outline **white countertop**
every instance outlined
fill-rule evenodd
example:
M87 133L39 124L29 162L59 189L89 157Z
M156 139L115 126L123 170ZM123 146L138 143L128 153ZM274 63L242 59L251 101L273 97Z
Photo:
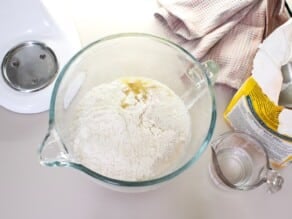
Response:
M206 151L199 161L173 181L157 190L144 193L130 194L115 192L102 187L95 183L89 176L69 168L50 168L40 166L37 154L38 147L46 133L48 125L48 112L32 115L25 115L15 114L0 107L0 158L1 162L0 169L0 218L11 219L25 218L34 219L68 218L73 219L121 218L160 219L191 219L198 218L202 219L223 218L229 219L274 218L291 218L292 182L292 165L281 172L285 179L284 187L278 193L271 195L267 194L264 186L248 192L223 191L213 185L209 178L208 171L208 164L210 160L210 150ZM157 6L155 0L129 0L117 1L77 0L73 1L61 0L62 7L66 6L66 13L71 14L81 37L82 44L84 45L103 36L119 32L146 32L164 36L164 32L154 19L153 12ZM223 119L222 114L233 93L232 89L222 86L215 86L216 93L218 116L214 137L228 129Z

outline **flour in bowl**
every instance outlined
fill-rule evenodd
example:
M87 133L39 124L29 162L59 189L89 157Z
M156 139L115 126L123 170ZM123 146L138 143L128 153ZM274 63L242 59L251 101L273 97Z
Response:
M149 180L167 173L176 168L182 158L185 154L187 145L190 138L190 120L188 111L183 102L172 90L159 82L151 79L139 77L127 77L99 85L88 91L78 105L76 117L76 136L74 140L73 149L77 159L81 164L94 171L102 175L119 180L134 181Z

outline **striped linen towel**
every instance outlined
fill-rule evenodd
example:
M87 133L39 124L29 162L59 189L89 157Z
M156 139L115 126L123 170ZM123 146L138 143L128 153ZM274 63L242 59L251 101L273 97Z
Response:
M180 45L192 53L195 57L201 61L212 59L218 63L220 67L220 71L216 83L221 83L229 86L238 89L251 73L253 60L259 45L274 29L289 19L288 14L285 8L285 0L158 0L159 8L155 16L165 27L169 39Z

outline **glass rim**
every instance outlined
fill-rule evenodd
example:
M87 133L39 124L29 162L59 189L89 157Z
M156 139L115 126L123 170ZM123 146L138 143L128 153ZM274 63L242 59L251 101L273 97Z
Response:
M270 165L269 154L266 148L263 143L259 141L256 137L250 133L245 132L240 130L230 130L219 135L211 142L210 146L214 151L215 155L217 152L217 148L220 143L224 140L233 135L236 135L246 140L248 138L250 138L246 141L253 141L258 149L262 150L263 153L265 157L265 169L262 169L266 171L271 170L273 170L272 169ZM215 180L214 178L217 178L213 175L212 171L224 185L224 187L231 189L239 190L242 191L246 191L254 189L266 182L265 181L264 179L259 178L252 184L243 186L239 186L234 184L233 183L231 188L228 181L227 183L225 179L221 177L215 169L213 160L212 159L209 165L209 173L214 176L212 176L212 179Z

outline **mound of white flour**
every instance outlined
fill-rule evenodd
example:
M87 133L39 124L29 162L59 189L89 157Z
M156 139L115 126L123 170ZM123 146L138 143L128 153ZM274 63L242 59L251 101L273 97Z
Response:
M187 145L190 138L190 120L188 112L183 102L174 92L164 85L154 80L136 77L122 78L109 83L102 84L91 89L80 102L78 106L75 123L77 132L75 137L73 150L76 157L80 163L92 170L108 177L122 180L133 181L148 180L170 171L176 166L184 154Z

